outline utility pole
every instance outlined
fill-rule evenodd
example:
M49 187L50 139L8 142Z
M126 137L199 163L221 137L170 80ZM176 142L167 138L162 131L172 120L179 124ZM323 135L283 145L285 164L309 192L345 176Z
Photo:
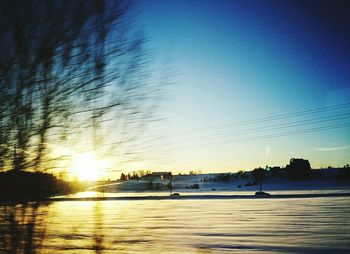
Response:
M169 183L170 195L172 195L172 173L171 172L169 173L170 175L169 181L170 179Z
M259 169L259 191L261 194L262 190L262 181L263 169Z

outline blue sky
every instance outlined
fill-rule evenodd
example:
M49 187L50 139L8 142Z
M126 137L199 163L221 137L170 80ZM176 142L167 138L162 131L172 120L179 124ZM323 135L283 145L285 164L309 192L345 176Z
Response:
M286 165L291 157L306 157L314 167L343 165L350 162L350 127L334 128L350 123L350 107L333 108L296 117L288 117L273 121L260 121L236 127L243 122L261 118L335 106L350 103L350 31L349 4L343 1L151 1L136 1L138 14L137 25L144 31L149 40L155 72L163 74L170 70L169 81L175 83L168 88L158 113L165 120L151 124L149 131L155 140L143 154L143 160L131 165L135 169L145 168L175 170L227 171L252 168L267 165ZM275 137L280 133L309 130L309 132ZM318 132L312 130L334 126ZM272 136L272 138L256 138L263 135ZM248 142L245 138L254 139ZM287 128L288 123L293 127Z

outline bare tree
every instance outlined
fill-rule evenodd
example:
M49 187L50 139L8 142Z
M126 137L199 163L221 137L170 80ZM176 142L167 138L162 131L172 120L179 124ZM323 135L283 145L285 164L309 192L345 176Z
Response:
M5 0L0 2L0 158L0 169L22 170L27 169L44 170L54 167L55 159L50 150L50 145L63 144L64 140L68 142L80 142L86 148L110 152L121 144L130 143L152 112L154 105L152 99L158 90L148 82L147 61L143 35L132 30L132 16L129 2L93 0L87 1L54 0L50 1L28 0ZM82 143L81 138L89 137L89 142Z

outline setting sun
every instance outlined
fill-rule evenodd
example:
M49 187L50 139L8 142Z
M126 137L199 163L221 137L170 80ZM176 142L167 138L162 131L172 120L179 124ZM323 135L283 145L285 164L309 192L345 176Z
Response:
M98 180L101 176L101 169L99 161L93 153L83 153L81 154L76 155L73 157L72 166L72 173L74 177L76 177L80 180L89 180L87 181Z

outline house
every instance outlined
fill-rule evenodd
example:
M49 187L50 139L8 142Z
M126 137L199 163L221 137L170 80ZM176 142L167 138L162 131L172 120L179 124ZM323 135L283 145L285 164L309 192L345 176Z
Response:
M152 172L151 176L154 178L167 179L169 179L171 176L172 175L171 172Z

